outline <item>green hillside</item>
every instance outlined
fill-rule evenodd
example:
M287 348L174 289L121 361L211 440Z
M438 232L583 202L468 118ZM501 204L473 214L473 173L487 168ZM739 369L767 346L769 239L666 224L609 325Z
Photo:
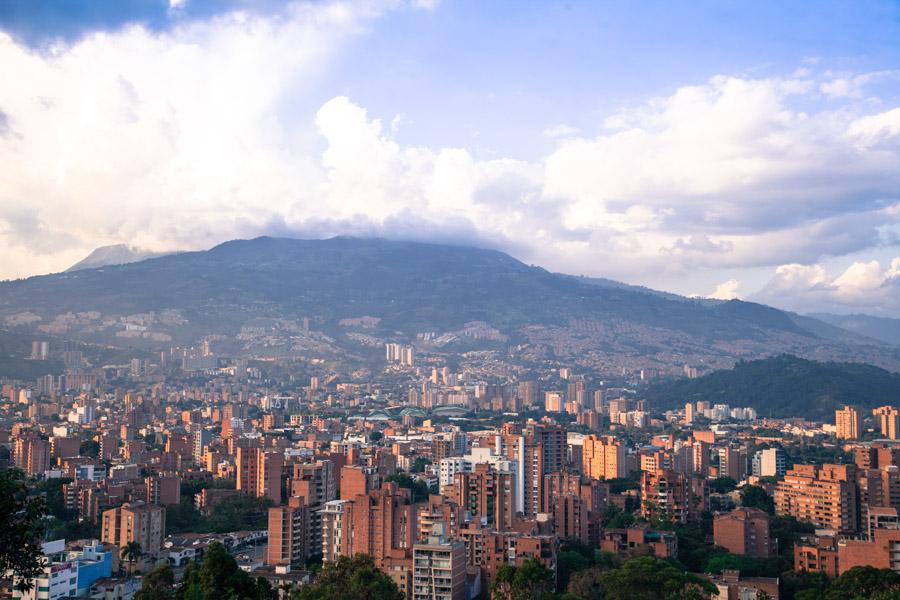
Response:
M900 375L870 365L858 363L816 362L789 355L783 355L771 358L738 363L732 370L718 371L697 379L666 382L648 388L643 395L654 407L662 410L682 407L686 402L705 400L713 404L724 403L733 406L747 406L755 408L760 416L787 417L799 416L817 419L833 419L835 409L847 404L867 409L900 401Z

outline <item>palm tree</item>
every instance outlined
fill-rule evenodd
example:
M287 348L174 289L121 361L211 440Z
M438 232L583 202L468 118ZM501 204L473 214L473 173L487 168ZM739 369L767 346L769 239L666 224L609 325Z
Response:
M130 541L121 549L121 557L129 563L129 573L131 573L135 562L143 556L143 552L140 543L134 541Z

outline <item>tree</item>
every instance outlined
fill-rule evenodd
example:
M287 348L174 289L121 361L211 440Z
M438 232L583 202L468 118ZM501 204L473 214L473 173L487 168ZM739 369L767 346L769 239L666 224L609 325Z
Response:
M416 457L413 462L410 469L410 473L419 473L424 471L425 467L432 464L432 460L428 458L424 457Z
M774 514L774 501L770 495L761 487L752 485L748 485L743 488L741 496L741 506L757 508L770 514Z
M428 500L429 492L427 484L423 481L415 479L408 474L401 472L397 472L386 477L385 482L395 482L400 488L406 488L411 490L411 500L413 503L424 502Z
M135 541L130 541L121 550L120 554L122 559L129 563L129 574L133 569L134 563L143 557L143 552L140 543Z
M792 569L792 563L786 563L782 557L760 558L749 556L723 553L714 555L707 562L704 572L717 574L725 570L735 570L740 571L742 575L753 577L780 577L783 572Z
M833 581L830 587L831 591L843 592L850 598L860 597L869 598L877 593L896 592L900 591L900 575L890 569L879 569L869 566L860 566L848 570Z
M565 598L575 600L602 600L603 596L603 589L599 582L599 576L603 571L597 568L590 568L572 574L567 585Z
M43 572L43 554L41 550L41 541L45 528L44 516L47 512L46 504L43 498L30 496L23 471L15 469L0 470L0 573L13 572L16 581L15 588L21 591L27 591L33 587L33 579Z
M210 516L206 522L201 524L201 528L210 531L221 533L238 530L252 530L265 529L267 526L268 510L272 505L271 499L264 497L259 498L250 496L237 495L224 498L215 505Z
M803 572L787 571L781 575L781 592L780 597L786 600L797 600L803 597L800 595L809 592L807 595L813 598L818 598L818 594L827 587L828 582L824 574L820 572L811 573L807 572Z
M633 513L624 511L614 504L609 504L605 509L601 516L601 522L604 529L624 529L633 525L636 519Z
M566 596L580 600L603 600L603 589L598 578L604 572L618 567L621 563L615 554L608 552L601 552L595 559L595 566L572 573L566 587Z
M372 559L369 555L358 554L352 558L341 555L337 562L326 563L312 584L293 589L290 600L403 600L403 596L392 579L376 568Z
M236 561L220 542L213 542L207 549L201 562L191 561L186 567L183 580L175 595L178 600L204 600L209 598L259 600L277 600L277 592L262 578L255 579L239 568Z
M30 484L32 494L36 494L43 497L48 513L54 517L62 521L67 521L77 517L77 512L66 509L66 500L62 490L64 485L72 482L72 478L54 478L41 481Z
M719 477L710 481L709 484L710 491L714 493L726 493L734 490L737 486L737 481L731 477L723 476L724 477Z
M778 549L780 556L787 560L792 564L793 562L793 547L798 540L804 535L812 534L815 530L815 526L810 523L798 521L796 518L788 516L774 516L770 518L769 532L770 530L770 539L778 539Z
M79 449L79 454L86 457L97 458L100 452L100 444L93 440L87 440L82 442Z
M535 558L530 558L520 566L504 565L499 569L491 590L491 600L548 600L553 597L555 586L555 573L543 565Z
M571 576L575 573L589 568L592 564L592 559L579 552L571 550L560 550L557 556L557 566L558 584L560 589L566 589Z
M174 587L175 579L173 571L169 565L163 565L152 570L144 575L141 589L134 595L134 600L170 600L174 598Z
M621 568L607 571L599 575L598 581L603 590L603 598L610 600L646 600L669 599L673 600L689 597L705 597L706 593L715 593L715 587L707 581L683 572L667 562L654 557L646 556L627 561Z

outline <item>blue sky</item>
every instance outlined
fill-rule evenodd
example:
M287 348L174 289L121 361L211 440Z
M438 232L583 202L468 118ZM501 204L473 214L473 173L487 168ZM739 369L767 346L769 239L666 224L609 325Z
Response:
M0 91L0 157L17 168L0 177L0 245L9 257L0 278L60 270L96 245L124 242L156 250L204 247L229 238L267 233L319 236L347 233L489 245L554 270L605 276L682 293L748 298L794 309L899 315L900 249L900 110L900 45L900 2L532 2L418 1L281 3L277 2L0 1L0 74L11 84ZM88 216L89 223L73 225L72 215Z

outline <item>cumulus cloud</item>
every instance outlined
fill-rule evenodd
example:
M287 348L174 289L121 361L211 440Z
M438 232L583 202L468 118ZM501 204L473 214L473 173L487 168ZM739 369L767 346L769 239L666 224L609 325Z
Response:
M97 245L127 243L156 251L206 247L230 238L266 234L322 237L337 234L380 235L409 239L455 241L496 247L554 270L608 276L652 284L654 274L779 265L771 290L805 276L793 267L896 242L900 212L900 110L847 94L817 105L835 78L808 68L780 79L720 76L614 112L592 133L547 123L546 131L558 144L547 156L531 161L512 156L485 160L472 148L401 144L397 135L403 116L383 122L355 100L337 91L321 97L317 79L350 38L365 34L385 11L405 5L394 2L352 5L339 3L292 4L276 15L230 12L158 32L135 26L90 36L40 53L0 33L0 162L0 246L4 251L0 278L62 269ZM722 297L737 295L738 281L728 281L714 291ZM836 281L826 278L815 284L830 290ZM432 1L406 3L431 8Z
M861 143L871 145L881 141L900 138L900 107L885 112L862 117L854 121L851 125L848 132L850 136L857 138Z
M900 307L900 257L896 257L884 268L878 261L854 262L839 274L829 274L823 266L817 264L811 265L792 264L779 266L772 277L752 299L802 312L825 311L844 312L865 310L895 315Z
M709 298L723 300L731 300L739 298L738 289L741 283L738 279L731 279L717 285L713 293L708 296Z
M884 81L900 79L900 70L885 70L870 73L841 75L837 74L826 73L827 79L819 85L820 91L830 98L860 98L864 96L867 87Z

